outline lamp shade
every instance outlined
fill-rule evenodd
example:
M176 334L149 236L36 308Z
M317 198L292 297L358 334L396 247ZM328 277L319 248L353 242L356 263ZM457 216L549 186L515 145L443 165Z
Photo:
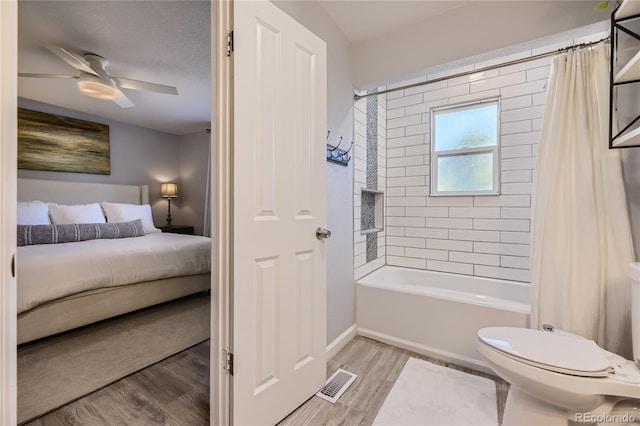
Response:
M165 198L173 198L178 197L178 188L176 183L162 183L161 188L161 196Z

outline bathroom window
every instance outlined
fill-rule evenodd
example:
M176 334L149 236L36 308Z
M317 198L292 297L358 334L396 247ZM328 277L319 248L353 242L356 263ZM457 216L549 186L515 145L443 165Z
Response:
M499 115L500 107L498 97L476 102L436 108L431 111L431 196L464 195L499 195L500 180L499 139Z

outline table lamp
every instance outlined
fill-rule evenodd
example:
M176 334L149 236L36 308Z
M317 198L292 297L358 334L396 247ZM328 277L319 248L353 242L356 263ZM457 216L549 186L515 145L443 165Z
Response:
M161 196L168 199L168 213L166 226L172 226L171 223L172 219L170 210L172 198L178 197L178 189L176 183L162 183L161 188Z

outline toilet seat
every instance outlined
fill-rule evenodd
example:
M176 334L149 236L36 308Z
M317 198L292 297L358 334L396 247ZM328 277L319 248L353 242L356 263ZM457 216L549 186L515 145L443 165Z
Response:
M575 338L557 333L538 330L510 327L490 327L479 330L478 337L481 342L506 356L515 360L532 366L559 373L585 377L608 377L612 369L611 362L602 349L592 340Z

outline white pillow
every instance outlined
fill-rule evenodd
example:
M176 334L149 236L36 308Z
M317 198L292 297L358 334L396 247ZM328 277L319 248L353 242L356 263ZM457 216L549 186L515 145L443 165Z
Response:
M17 202L17 225L45 225L50 224L49 209L45 202L35 200L37 201L21 202Z
M149 204L140 205L119 203L102 202L102 206L107 217L107 221L112 223L123 222L129 222L134 220L141 219L145 234L160 232L162 230L155 228L153 221L151 208Z
M51 223L56 224L90 223L105 223L106 221L100 205L98 203L94 203L81 205L64 205L53 203L49 203L49 214L51 218Z

